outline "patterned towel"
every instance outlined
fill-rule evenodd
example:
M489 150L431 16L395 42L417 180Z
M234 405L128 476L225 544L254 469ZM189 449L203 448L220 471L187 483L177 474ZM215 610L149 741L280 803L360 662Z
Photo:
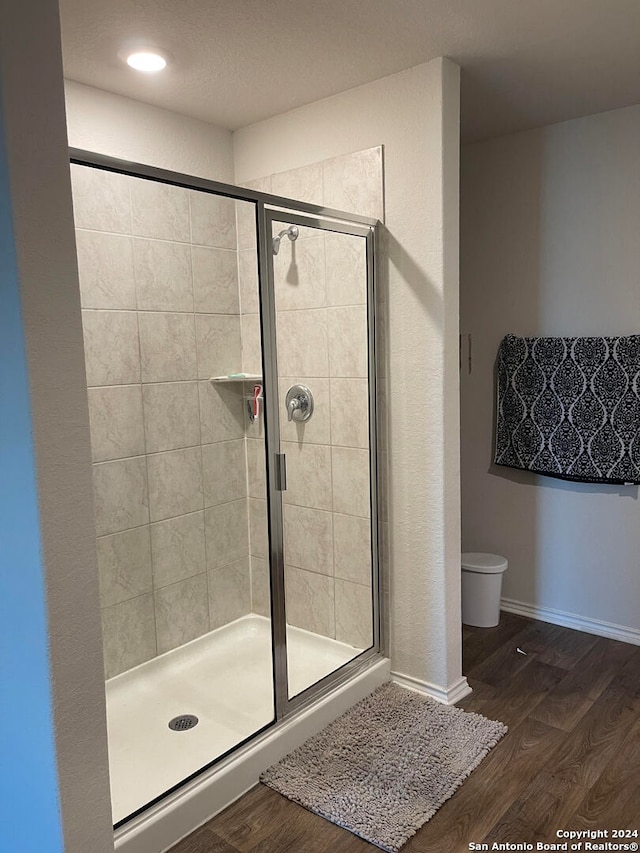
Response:
M497 422L495 460L496 464L520 468L565 479L589 482L640 483L640 335L623 337L525 338L508 335L501 342L498 354Z

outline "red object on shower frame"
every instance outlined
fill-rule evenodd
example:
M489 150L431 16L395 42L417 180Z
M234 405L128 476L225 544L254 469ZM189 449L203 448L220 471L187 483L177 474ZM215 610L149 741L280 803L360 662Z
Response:
M262 395L262 385L256 383L253 390L253 413L254 419L258 417L259 411L259 402Z

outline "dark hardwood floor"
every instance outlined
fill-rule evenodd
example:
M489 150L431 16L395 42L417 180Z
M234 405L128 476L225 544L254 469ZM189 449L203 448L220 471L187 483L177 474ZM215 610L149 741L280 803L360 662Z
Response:
M640 829L640 647L502 613L500 626L491 629L463 628L464 670L474 691L460 706L508 724L509 732L455 794L403 848L403 853L438 853L468 851L470 843L517 842L558 842L558 829L591 830ZM260 784L174 849L170 853L371 853L378 849L289 801Z

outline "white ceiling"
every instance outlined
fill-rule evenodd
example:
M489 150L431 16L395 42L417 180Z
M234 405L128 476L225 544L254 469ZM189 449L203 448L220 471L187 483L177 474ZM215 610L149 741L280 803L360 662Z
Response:
M71 79L234 129L444 55L458 62L463 68L462 122L464 139L471 140L516 131L640 102L640 0L60 0L65 75ZM117 57L124 45L154 44L172 54L171 67L157 76L147 76L131 70Z

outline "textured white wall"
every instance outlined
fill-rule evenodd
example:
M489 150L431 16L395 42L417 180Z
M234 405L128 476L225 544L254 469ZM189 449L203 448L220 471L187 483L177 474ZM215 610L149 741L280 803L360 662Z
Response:
M390 474L391 620L392 670L445 689L454 686L461 676L459 587L460 575L457 333L457 261L459 68L441 58L234 132L235 180L242 182L380 144L384 145L386 229L383 279L387 280Z
M7 0L0 9L2 96L13 213L13 226L28 368L43 562L47 595L53 711L64 841L66 853L105 853L113 848L107 766L106 728L98 605L98 591L90 459L88 412L66 135L57 1L41 0L36 9L17 0ZM24 608L26 620L32 603L17 597L14 608ZM29 697L32 673L24 672L24 698ZM2 772L11 777L11 767Z
M640 630L640 520L637 488L568 483L491 465L494 404L494 364L499 341L507 331L522 335L610 335L640 333L640 239L640 107L631 107L465 147L462 158L461 332L472 334L472 375L462 366L462 437L463 549L492 551L506 555L511 565L504 578L504 597Z
M222 182L233 182L232 134L226 129L72 81L65 81L69 144L73 147Z

